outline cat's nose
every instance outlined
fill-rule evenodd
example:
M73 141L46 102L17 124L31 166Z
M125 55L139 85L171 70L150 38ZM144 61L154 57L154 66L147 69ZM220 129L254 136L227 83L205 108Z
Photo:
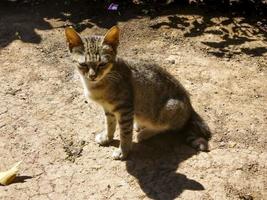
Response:
M91 80L95 80L96 76L95 74L90 74L89 77Z
M89 71L89 75L88 73L90 79L93 80L96 78L96 74L94 70L90 69Z

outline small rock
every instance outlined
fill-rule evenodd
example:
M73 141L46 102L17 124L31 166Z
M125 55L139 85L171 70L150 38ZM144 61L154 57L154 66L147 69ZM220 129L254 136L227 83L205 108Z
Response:
M176 62L176 56L170 55L172 56L169 56L166 60L167 62L171 64L175 64Z
M175 60L170 60L169 63L174 64L175 64Z
M225 145L225 142L220 142L219 146L222 147L226 146Z
M253 200L253 197L250 195L242 195L241 194L240 199L245 200Z
M81 146L85 145L86 142L83 140L81 140L80 143L80 145L83 145Z
M234 142L229 142L229 146L232 148L236 146L238 144Z

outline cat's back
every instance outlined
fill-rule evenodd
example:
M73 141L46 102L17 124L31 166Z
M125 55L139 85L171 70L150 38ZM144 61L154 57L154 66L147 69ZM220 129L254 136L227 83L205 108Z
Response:
M131 70L132 74L132 79L133 87L140 92L141 91L143 91L150 95L154 93L153 95L182 96L188 96L187 92L177 79L169 73L164 69L156 64L150 61L146 60L139 60L137 61L129 59L125 60L120 59L119 62L123 65L124 65Z
M128 68L131 72L131 83L133 91L135 114L136 120L140 123L151 128L162 128L171 127L175 129L180 128L188 118L191 110L191 106L189 96L186 91L180 83L170 74L167 71L155 64L150 61L144 61L142 60L137 62L133 60L121 61L120 60L122 68ZM167 123L163 122L164 120L170 121Z

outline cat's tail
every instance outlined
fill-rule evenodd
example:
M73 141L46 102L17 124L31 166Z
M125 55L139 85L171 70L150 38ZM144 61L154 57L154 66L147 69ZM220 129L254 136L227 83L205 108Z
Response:
M211 138L211 132L209 128L202 118L193 110L193 111L185 127L184 128L185 140L187 144L188 144L197 150L202 151L209 151L209 147L208 142Z

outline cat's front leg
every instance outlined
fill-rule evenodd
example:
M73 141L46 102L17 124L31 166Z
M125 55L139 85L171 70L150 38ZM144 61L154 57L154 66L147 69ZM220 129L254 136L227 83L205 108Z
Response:
M100 133L96 135L95 140L98 144L102 145L106 145L110 143L113 139L115 130L116 130L116 120L115 115L105 110L106 122L106 126L105 130Z
M132 147L132 143L133 127L133 109L132 107L128 107L119 111L117 115L116 115L118 123L119 123L120 131L120 147L113 152L113 158L118 160L119 159L121 160L126 158L128 155Z

